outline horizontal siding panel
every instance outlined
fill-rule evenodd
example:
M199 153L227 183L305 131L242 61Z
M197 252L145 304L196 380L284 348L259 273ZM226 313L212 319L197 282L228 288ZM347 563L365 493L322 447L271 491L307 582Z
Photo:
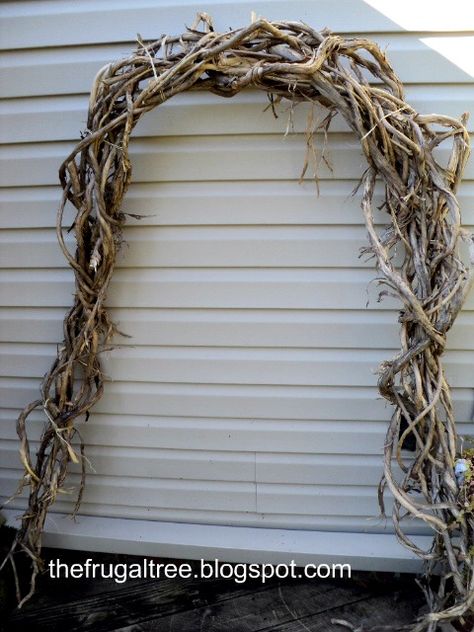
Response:
M212 270L199 269L166 270L160 269L121 269L116 272L109 291L108 304L112 307L158 308L163 307L198 308L357 309L399 309L399 301L389 297L377 302L378 291L372 270L320 269L316 270L296 269L259 269L237 270L216 269ZM72 273L68 270L0 270L0 306L9 307L65 307L71 304L74 288ZM464 309L474 310L474 292L470 291ZM334 287L338 287L338 293L334 293Z
M325 386L370 386L377 381L375 373L380 363L396 354L388 350L354 349L281 349L194 347L142 347L137 348L118 348L102 355L103 373L111 380L138 382L222 384L251 384ZM55 346L43 344L36 345L2 343L0 347L0 375L4 377L39 377L45 374L55 354ZM474 382L474 358L472 353L467 351L447 351L444 364L447 378L454 387L469 388Z
M362 227L325 226L315 227L187 227L171 228L131 227L125 232L126 245L118 256L118 266L138 268L155 267L174 268L185 267L281 267L283 262L287 268L294 267L373 267L373 262L359 256L361 248L367 244L366 230ZM0 264L1 268L49 268L64 267L65 259L58 245L55 232L49 229L0 231ZM73 241L70 236L67 240L70 251L74 251Z
M173 137L137 140L131 145L130 152L135 182L168 181L191 181L275 179L299 179L304 162L305 148L303 135L294 135L286 137L267 135L242 135L225 137L196 136L191 138ZM2 170L0 177L0 186L27 186L56 184L58 167L72 148L64 143L43 144L5 145L0 148L0 163ZM331 134L325 155L331 168L322 161L318 169L318 176L328 179L359 179L367 166L359 144L350 134ZM474 179L474 161L469 161L465 171L465 179ZM446 148L441 148L438 159L444 164L450 153ZM312 178L312 166L305 177Z
M191 227L178 227L128 227L124 232L125 246L117 256L117 267L122 268L248 268L252 267L265 268L279 267L322 268L374 268L374 260L361 255L361 250L368 245L366 227L346 226L309 226L287 227L278 226ZM46 229L29 230L0 230L0 265L3 269L14 268L65 268L65 258L58 244L55 231ZM72 235L66 235L65 240L72 254L76 250ZM394 255L393 264L398 265L402 258ZM380 233L384 232L384 227L378 227Z
M95 446L87 446L86 451L90 464L86 468L89 476L93 477L97 475L142 477L157 479L173 479L250 482L255 482L255 457L252 453L227 451L222 452L203 450L177 450L146 448ZM0 460L3 468L17 469L21 468L17 442L9 441L0 441ZM70 464L70 472L80 473L80 465ZM36 450L39 443L30 443L32 452Z
M314 182L276 181L222 182L132 183L124 201L123 212L144 215L140 220L127 216L127 225L135 226L222 225L315 225L328 224L363 225L363 218L360 206L360 195L351 195L357 185L357 180L339 181L320 180L319 185L321 195L317 197ZM6 229L23 228L53 228L56 222L56 212L61 196L60 187L43 187L9 188L0 189L0 228ZM458 197L465 225L474 225L474 182L462 182ZM68 206L64 224L68 229L75 217ZM374 200L374 206L379 206L384 200L379 186L378 193ZM378 216L378 222L387 222L387 214L382 212Z
M66 311L61 308L14 308L6 307L0 309L0 342L43 342L48 343L59 342L63 337L62 323Z
M116 272L109 291L108 304L113 307L199 307L241 308L346 309L365 309L367 301L367 287L373 279L373 272L369 270L323 270L281 269L263 270L187 269L181 270L145 269L141 270L121 269ZM71 304L74 288L72 272L68 270L0 270L0 306L51 306L64 307ZM399 306L394 299L387 298L382 304L385 309ZM370 307L381 308L380 304L376 302L377 294L376 288L372 295L375 302ZM474 306L474 297L472 293L468 306L471 310ZM336 284L339 288L339 292L335 297L333 289Z
M127 216L127 225L137 226L215 225L346 224L362 224L363 220L359 197L350 195L357 185L356 181L319 181L320 197L313 182L298 183L293 181L206 182L152 183L132 183L124 201L123 212L143 215L140 220ZM48 228L56 226L56 210L62 195L58 187L7 188L0 189L0 227L4 229L13 228ZM468 183L461 190L462 199L467 201L474 196L474 183ZM64 224L67 228L72 224L74 217L68 204ZM379 193L373 202L378 205L383 201L379 186ZM474 225L474 211L471 219ZM384 220L384 213L379 216Z
M390 520L382 520L378 517L368 516L363 520L358 516L306 515L299 515L277 514L249 512L233 512L160 508L146 507L130 507L126 505L109 505L86 503L82 503L79 516L101 516L125 519L138 519L162 522L179 522L193 524L205 524L230 525L278 528L308 529L322 531L342 531L348 533L380 533L389 534L394 532ZM59 519L68 519L73 510L73 503L60 500L55 502L53 511L48 515L57 524ZM412 521L406 521L405 532L409 534L426 533L430 531L422 524ZM9 509L14 509L26 508L26 503L22 498L8 504ZM58 513L67 514L61 517ZM18 518L22 515L17 511Z
M84 503L118 504L137 507L204 509L222 511L235 509L268 513L291 513L316 515L322 513L328 513L335 516L377 516L379 512L377 502L376 487L366 486L357 486L349 487L334 485L290 485L203 481L153 480L145 478L126 478L103 476L89 476L87 485L84 491ZM0 478L0 492L4 495L11 493L12 483L16 483L18 474L13 470L2 470ZM71 485L76 489L80 479L72 473L69 478L69 490L74 494ZM389 499L387 503L388 511L391 504ZM278 507L278 497L282 501Z
M183 508L205 510L229 511L233 510L256 511L255 483L235 482L171 480L160 479L101 476L89 476L84 492L84 502L89 503L115 504L144 507ZM0 470L0 494L7 495L14 493L20 472L8 470ZM80 476L70 473L66 490L71 491L73 502L78 488Z
M218 137L198 136L188 138L168 137L161 139L138 139L130 146L134 182L169 181L192 181L272 179L298 179L302 170L305 154L305 143L302 134L287 137L267 135ZM15 186L50 185L58 182L57 170L70 151L72 146L62 143L5 145L0 148L0 162L2 169L0 176L0 186ZM321 177L327 178L350 179L359 178L367 166L359 144L351 135L332 134L326 154L333 169L332 173L324 162L319 170Z
M268 102L265 93L249 90L240 93L228 101L210 93L190 92L177 95L141 118L133 133L134 138L162 136L177 136L285 133L289 122L289 102L285 101L277 108L278 119L267 110ZM87 95L45 97L9 99L0 103L0 143L71 141L79 138L79 131L86 128L88 100ZM406 92L406 101L419 112L429 114L434 112L458 118L474 99L474 85L459 85L454 92L451 85L408 85ZM306 132L311 105L303 103L291 110L291 132ZM332 120L330 132L347 132L351 129L339 114ZM326 110L319 106L315 115L324 117ZM469 120L467 124L470 131L474 131L474 121Z
M255 454L230 452L218 453L207 451L185 451L167 450L101 447L87 447L87 456L94 471L87 475L91 478L99 476L117 476L144 477L156 479L214 480L244 482L308 484L319 485L369 485L374 486L378 484L381 474L380 455L336 455L332 455L260 453ZM21 470L17 444L13 442L0 441L0 460L3 468ZM71 472L79 473L79 465L71 465ZM33 443L31 447L32 451L36 450L39 444Z
M112 309L111 314L119 329L131 338L124 338L117 334L114 340L117 345L183 346L252 347L360 348L362 342L367 340L366 347L397 349L399 344L397 314L391 311L386 312L367 310L341 312L325 310L233 310L159 309L151 310L130 308L126 309ZM45 343L58 343L63 337L62 324L65 312L62 308L0 308L0 342ZM453 328L448 335L448 349L474 350L474 314L466 311L459 315Z
M1 42L4 49L15 48L19 49L96 43L104 41L114 42L128 39L132 33L140 32L143 38L157 38L160 34L182 32L185 25L191 25L197 12L202 11L202 5L191 0L181 0L179 4L165 0L141 0L134 2L133 8L126 0L114 1L112 8L108 1L82 2L79 10L77 3L70 0L58 2L4 2L0 14L2 19ZM216 30L225 30L246 25L249 21L250 9L270 20L301 20L319 29L328 27L335 31L351 33L361 33L369 31L396 32L409 30L426 31L459 31L474 27L474 17L470 5L463 4L458 10L444 11L441 20L438 10L419 11L407 0L403 0L392 6L377 8L377 4L350 0L339 0L336 12L332 0L318 0L317 7L312 0L294 0L290 3L280 0L252 1L211 0L206 3L206 9L213 17Z
M88 462L86 467L88 480L102 476L115 477L129 476L133 479L138 478L213 481L223 481L314 485L377 486L382 475L382 469L380 455L341 455L259 453L255 455L247 453L225 452L221 453L192 450L181 452L174 450L158 450L147 448L119 448L87 446L86 451ZM22 469L17 442L0 440L0 460L3 468L18 471ZM80 466L71 463L70 472L80 474ZM32 453L38 448L39 444L35 442L31 444ZM394 463L394 470L398 469Z
M216 270L210 271L194 271L191 276L186 270L181 289L179 271L172 271L176 278L168 277L172 284L167 283L165 271L159 271L157 278L158 284L153 282L155 296L143 296L144 291L153 292L153 288L148 285L156 272L147 270L140 276L141 284L137 286L135 278L134 291L129 285L135 275L134 270L121 270L116 275L117 281L110 290L110 306L123 306L128 305L159 307L160 305L190 307L196 306L223 307L263 307L320 308L359 309L367 307L368 301L372 309L381 304L386 309L400 306L397 300L388 298L381 303L375 302L379 292L374 287L372 270L334 270L330 269L312 270L278 270L273 277L272 270L255 269L247 271ZM474 309L474 292L471 291L466 301L465 309ZM339 290L336 297L334 291L335 284ZM163 280L163 286L159 285L160 276ZM209 288L211 295L205 296ZM186 292L185 296L181 296L181 291ZM164 296L159 296L161 288ZM196 277L191 281L190 276Z
M362 440L365 454L381 454L388 422L375 420L369 421L308 420L300 421L289 419L241 419L196 417L192 418L102 414L94 412L89 422L80 424L81 434L88 445L127 447L131 449L145 447L159 449L185 450L202 446L209 450L254 451L276 451L294 453L309 451L320 454L352 454L359 449L355 438ZM15 409L0 409L0 439L12 441L16 439L16 421L19 411ZM38 440L46 418L38 411L34 411L29 419L32 440ZM388 411L382 411L379 419L390 417ZM320 413L316 404L313 409L313 418Z
M0 80L2 87L0 94L1 98L38 96L45 95L89 93L94 77L101 67L108 63L128 56L134 47L129 42L117 45L99 45L87 47L63 47L60 52L53 48L41 50L4 52L0 56Z
M301 514L328 513L338 515L344 515L348 513L352 515L364 517L370 516L375 517L380 516L380 510L378 506L376 488L372 487L359 487L300 485L269 484L259 483L257 487L257 510L262 513ZM389 516L391 503L388 499L387 510Z
M359 347L362 333L370 329L370 339L374 347L395 347L398 343L396 314L391 312L355 311L342 312L301 310L185 310L165 309L149 310L129 308L111 310L112 317L122 331L132 337L128 340L117 335L115 339L116 344L135 345L217 346L308 347ZM62 308L0 308L0 342L30 342L57 343L62 337L62 323L65 313ZM455 326L467 334L474 325L474 315L462 312ZM469 335L466 342L471 343Z
M70 46L62 48L59 55L55 48L31 50L17 50L0 54L0 70L1 94L3 98L89 93L95 75L104 65L129 56L136 46L136 42L124 41L118 44L100 44L88 46ZM371 37L386 51L392 65L403 82L424 84L431 83L472 83L472 77L457 65L413 35L392 33L388 36L376 34ZM472 46L468 37L466 47ZM135 37L136 30L128 33ZM368 34L369 40L372 34Z
M390 412L387 406L375 420L329 420L261 419L186 417L167 417L93 413L88 423L80 423L81 434L88 446L98 446L108 448L112 446L129 449L140 448L167 450L200 450L258 452L277 452L290 454L307 453L337 455L359 454L362 448L364 455L382 455ZM19 411L15 409L0 409L0 439L7 441L16 441L15 421ZM455 392L460 435L474 436L474 423L463 422L459 413L460 407L468 411L469 401L463 406ZM38 441L44 423L44 417L36 410L29 418L32 440ZM315 404L312 411L314 418L321 412Z
M321 485L374 486L378 484L381 477L382 464L380 455L332 455L285 453L258 453L256 459L256 479L258 483L268 483L304 485Z
M116 415L191 416L199 417L312 420L317 419L326 420L375 421L389 418L391 407L381 399L375 386L351 388L343 387L231 385L133 383L116 381L108 383L103 397L95 407L94 412ZM17 409L38 398L38 380L33 378L0 378L0 400L5 408ZM456 406L457 421L461 422L470 420L472 416L472 389L454 389L453 396Z

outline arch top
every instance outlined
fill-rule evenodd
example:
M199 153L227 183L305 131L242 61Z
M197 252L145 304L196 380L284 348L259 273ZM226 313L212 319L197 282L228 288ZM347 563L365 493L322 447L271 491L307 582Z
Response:
M83 139L66 159L60 169L61 182L65 186L69 164L85 149L104 141L126 153L131 132L140 117L179 93L190 90L206 90L224 97L231 97L247 87L261 89L270 95L287 98L294 102L304 101L317 102L335 113L340 113L360 140L363 151L369 163L400 196L416 170L417 160L426 149L422 139L429 137L430 150L449 136L458 143L448 163L452 181L459 177L465 162L465 147L468 137L462 121L439 115L432 118L420 116L404 99L403 86L385 55L375 43L365 38L339 36L327 30L319 32L306 24L297 22L271 22L261 18L242 28L222 33L215 32L210 17L201 12L192 27L179 36L165 35L147 45L139 37L137 49L131 56L106 65L98 72L91 90L88 120ZM114 165L121 160L113 155L108 151L110 169L115 172ZM434 124L445 129L442 134L432 133L430 129ZM122 160L120 170L131 167L126 160Z

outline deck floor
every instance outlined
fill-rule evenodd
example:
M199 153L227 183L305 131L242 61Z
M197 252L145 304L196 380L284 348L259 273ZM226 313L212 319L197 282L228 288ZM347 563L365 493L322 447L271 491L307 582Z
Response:
M250 580L238 585L233 580L213 579L175 579L143 580L131 579L120 585L112 579L51 579L46 572L40 578L36 594L20 611L16 610L10 617L5 629L9 632L31 631L58 632L149 632L341 632L350 629L337 624L334 620L345 620L361 631L381 632L389 625L411 623L423 606L423 599L412 576L358 573L350 579L338 580L291 579L268 581L264 586L260 581ZM89 557L95 562L130 563L139 562L143 559L130 556L56 550L44 550L45 561L58 558L65 563L82 563Z

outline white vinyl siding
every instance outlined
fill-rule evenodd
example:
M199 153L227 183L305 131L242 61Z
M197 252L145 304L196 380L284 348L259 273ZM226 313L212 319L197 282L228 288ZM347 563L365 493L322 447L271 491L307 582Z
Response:
M141 220L130 218L108 300L114 318L131 338L116 337L117 349L104 354L105 394L81 430L94 471L89 474L79 522L62 521L74 498L61 497L47 526L47 544L142 553L182 556L219 555L230 560L277 560L298 550L300 562L328 552L341 556L341 541L351 544L346 555L359 568L414 569L394 539L390 522L378 519L377 486L382 471L382 450L390 407L378 396L376 368L397 352L397 301L387 296L379 303L373 263L358 256L367 239L357 196L351 197L366 164L357 141L339 116L333 121L327 151L330 169L322 160L318 169L319 195L309 169L303 184L297 184L304 161L308 105L295 108L293 129L286 135L289 112L284 104L275 120L263 92L249 91L230 99L192 92L177 96L139 121L131 145L133 179L123 211L146 216ZM54 1L10 1L1 4L0 75L3 98L0 108L0 494L13 493L20 473L14 422L21 407L37 398L40 379L50 366L62 336L62 319L74 292L73 277L56 242L54 223L59 200L58 167L85 127L88 90L99 67L131 52L137 31L145 39L182 31L202 8L212 14L218 31L248 24L251 9L270 19L302 20L318 28L366 36L382 45L406 87L407 100L422 113L437 112L457 117L474 106L473 77L425 43L426 36L465 38L469 55L469 26L463 14L439 31L430 14L410 32L363 1L332 1L260 2L209 0L204 7L185 0ZM446 372L451 384L461 433L473 434L474 340L474 295L472 291L447 343ZM471 159L459 195L466 227L474 229L474 163ZM33 450L44 420L36 411L30 421ZM21 498L10 504L12 520L25 504ZM413 522L407 529L414 534L427 534L423 526ZM244 544L243 534L256 539L255 550ZM71 466L70 486L77 482L78 466Z

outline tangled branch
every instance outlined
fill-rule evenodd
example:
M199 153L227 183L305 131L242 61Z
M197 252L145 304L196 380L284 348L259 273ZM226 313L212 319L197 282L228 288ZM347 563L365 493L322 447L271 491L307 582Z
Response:
M70 460L82 463L83 471L76 511L84 489L84 448L79 436L80 454L72 445L79 432L76 423L100 399L104 386L99 353L117 331L104 305L126 219L120 207L132 174L128 154L129 138L140 116L186 90L206 90L228 98L248 87L262 89L274 98L316 102L328 108L331 115L339 111L359 139L368 167L362 178L362 208L369 236L368 254L372 255L388 291L400 298L401 350L380 366L379 391L394 406L385 444L384 475L380 490L382 511L384 487L388 486L394 498L393 519L398 538L408 548L426 561L426 575L442 570L438 588L425 587L431 613L416 624L415 631L435 631L439 622L461 620L469 615L474 603L474 507L471 498L460 500L460 487L454 475L455 460L460 456L451 397L441 363L447 334L460 310L469 286L469 269L457 253L462 232L459 208L455 195L469 151L465 123L445 116L418 114L405 100L401 83L379 46L368 40L321 33L302 23L258 20L241 29L223 33L214 32L209 16L201 14L194 26L178 37L165 36L147 45L140 41L136 51L128 58L107 65L98 72L91 91L86 133L59 168L63 194L57 221L57 236L67 261L74 271L76 287L74 304L64 319L64 341L41 387L41 397L21 411L17 424L24 474L22 485L30 487L28 505L9 557L22 550L32 559L32 581L28 594L18 595L21 604L32 595L40 564L41 538L47 511L63 488ZM433 529L433 547L424 551L404 532L403 517L419 518ZM44 409L47 420L35 461L28 442L27 419L34 409ZM374 226L373 199L376 177L385 184L384 207L391 221L381 235ZM75 254L70 253L63 238L63 212L68 201L78 211L73 226L77 242ZM441 143L450 143L447 164L439 164L436 150ZM415 445L414 458L407 459L401 448L410 437ZM397 248L405 253L402 265L397 267L392 260ZM394 470L395 463L402 472L401 478Z

